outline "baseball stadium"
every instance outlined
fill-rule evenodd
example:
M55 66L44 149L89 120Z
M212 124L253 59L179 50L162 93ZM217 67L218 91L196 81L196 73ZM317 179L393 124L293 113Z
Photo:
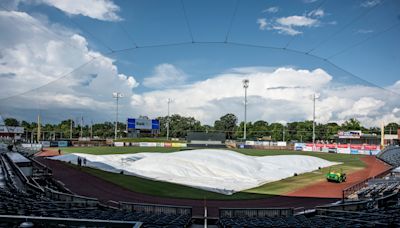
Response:
M325 0L271 1L243 1L239 0L207 1L178 0L164 1L81 0L71 1L52 0L34 1L8 0L0 3L0 75L0 227L72 227L190 228L335 227L400 227L400 85L398 64L400 57L399 2L395 0L356 0L341 3Z

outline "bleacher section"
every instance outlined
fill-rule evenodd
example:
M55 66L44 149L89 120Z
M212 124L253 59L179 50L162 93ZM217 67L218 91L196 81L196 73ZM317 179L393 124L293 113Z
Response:
M377 227L375 226L384 227L400 227L400 205L393 206L377 209L374 208L357 211L322 209L318 209L315 211L307 214L303 214L292 216L283 216L273 217L252 215L254 216L245 216L244 214L236 216L227 216L221 215L218 225L223 228L246 227L324 227Z
M3 188L0 187L0 227L17 227L24 221L29 221L36 225L49 227L63 225L63 227L79 227L84 224L87 228L96 226L105 227L186 227L190 224L193 210L189 207L138 204L118 202L119 208L112 207L101 204L95 199L71 194L67 192L58 192L58 186L53 186L54 182L49 181L51 171L40 171L47 179L38 179L38 181L26 177L13 162L1 153L0 160L1 176L5 183Z
M367 186L361 189L354 194L359 199L353 198L352 200L318 207L314 210L306 212L296 213L294 209L290 208L236 209L220 209L220 217L218 225L223 228L246 227L400 227L400 180L389 175L381 179L376 179L370 180Z
M190 214L186 215L157 213L138 211L128 211L116 209L99 204L96 206L88 206L79 203L62 201L54 201L47 197L35 194L29 194L21 192L11 192L3 190L4 191L0 191L0 215L18 215L38 217L72 218L79 219L105 220L126 221L139 221L144 223L141 227L184 227L189 224L191 218Z
M395 182L389 181L388 182L374 183L369 183L367 187L362 189L357 192L356 191L357 199L361 200L370 199L374 199L379 197L383 197L400 191L400 183L399 181Z
M399 167L400 165L400 146L390 146L381 151L377 156L379 158L389 164L395 167Z

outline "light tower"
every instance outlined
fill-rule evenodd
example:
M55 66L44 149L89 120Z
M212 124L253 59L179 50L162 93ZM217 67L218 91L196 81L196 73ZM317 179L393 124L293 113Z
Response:
M249 80L247 79L245 79L241 82L243 83L243 87L245 92L244 103L244 134L243 139L246 140L246 130L247 114L247 89L249 86Z
M315 147L315 109L316 99L318 99L318 97L314 91L314 94L312 95L313 103L313 131L312 135L313 151Z
M119 98L122 98L123 97L122 93L118 92L113 92L113 98L117 99L116 100L116 114L115 129L115 137L113 138L117 139L118 123L118 112L119 102Z

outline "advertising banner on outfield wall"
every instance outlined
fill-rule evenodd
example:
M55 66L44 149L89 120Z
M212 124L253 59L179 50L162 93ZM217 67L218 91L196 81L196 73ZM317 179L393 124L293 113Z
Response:
M66 141L58 141L58 147L68 147L68 142Z
M139 147L140 145L140 143L138 142L131 142L131 146L134 146Z
M140 147L156 147L157 145L157 143L155 142L140 142L139 145L140 143Z
M314 148L312 143L295 143L294 150L301 151L306 151L327 152L332 153L353 154L374 155L378 154L380 151L380 146L378 145L370 145L348 144L315 144Z
M166 148L172 147L172 143L166 142L164 143L164 147L168 147Z
M47 148L50 147L50 141L42 141L41 143L43 148Z
M305 143L295 143L294 146L294 150L298 151L302 151L306 145Z
M124 146L124 142L114 142L114 146L119 147L123 147Z
M176 148L180 148L187 147L187 144L185 143L172 143L172 147Z
M162 142L157 142L156 145L156 147L164 147L164 143Z

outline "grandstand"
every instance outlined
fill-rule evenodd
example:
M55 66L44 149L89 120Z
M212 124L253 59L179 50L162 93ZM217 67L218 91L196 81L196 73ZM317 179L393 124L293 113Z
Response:
M295 210L290 208L238 209L224 209L220 210L220 218L218 222L219 226L224 228L243 227L396 227L400 226L400 206L399 202L400 196L399 189L400 183L398 180L390 184L383 183L372 185L359 191L358 194L364 194L359 200L328 205L318 207L314 210L310 210L305 212L299 212L295 213ZM370 189L375 189L375 194L365 194L366 192L371 193Z
M395 167L400 167L400 146L390 146L381 151L377 156L379 158L389 164Z
M104 227L185 227L189 225L192 216L190 207L167 206L159 205L137 204L122 202L117 202L118 207L113 207L102 204L96 199L71 194L69 190L64 188L62 184L55 181L51 178L51 171L43 165L35 160L24 157L21 154L9 156L4 150L0 155L0 227L17 227L23 222L30 222L36 226L62 225L68 227L79 226ZM33 172L31 176L26 176L16 164L14 159L9 158L14 156L21 160L28 161L33 165Z

